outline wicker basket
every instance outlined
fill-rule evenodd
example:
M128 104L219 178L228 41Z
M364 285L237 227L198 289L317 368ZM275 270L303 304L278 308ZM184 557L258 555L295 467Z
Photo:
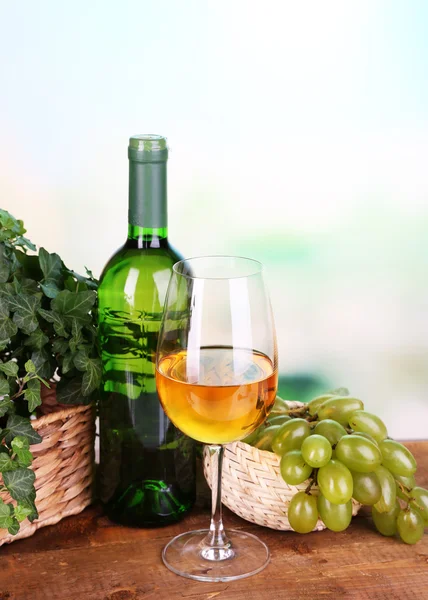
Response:
M32 426L43 438L42 442L30 447L34 458L32 468L35 473L36 504L40 517L32 523L27 520L23 521L18 534L12 537L5 529L0 529L0 545L31 536L39 528L56 523L65 517L79 513L91 503L94 477L94 452L95 424L93 407L80 405L59 408L33 421ZM8 494L1 492L0 497L5 502L13 502Z
M260 450L242 442L235 442L225 446L224 452L222 476L222 502L237 515L252 523L278 530L292 530L287 515L287 509L292 497L299 491L305 490L308 482L295 486L291 486L284 482L280 474L280 459L272 452ZM209 452L205 447L204 456L204 473L209 486L211 481ZM359 511L360 504L353 500L353 516ZM319 519L314 530L322 530L326 527ZM294 402L288 402L290 408L302 407L302 403ZM311 489L317 493L315 486Z

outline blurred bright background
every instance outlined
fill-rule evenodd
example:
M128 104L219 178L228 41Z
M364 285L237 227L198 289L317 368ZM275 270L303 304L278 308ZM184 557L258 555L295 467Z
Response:
M77 271L88 265L97 276L111 253L123 243L127 228L127 138L134 133L159 133L169 137L169 224L172 243L186 256L214 253L238 253L264 261L278 328L282 395L303 400L329 388L345 385L388 423L391 435L400 439L425 438L428 419L428 76L428 4L423 0L276 1L228 0L142 0L58 2L54 0L0 1L2 70L1 75L0 205L24 221L32 241L60 254L66 264Z

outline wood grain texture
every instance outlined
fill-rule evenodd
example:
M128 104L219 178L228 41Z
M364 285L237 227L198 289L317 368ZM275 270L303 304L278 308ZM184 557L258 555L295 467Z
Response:
M229 583L199 583L176 576L164 567L160 557L162 548L172 536L189 529L207 526L208 511L197 507L185 521L164 529L140 530L112 525L98 507L91 507L78 516L69 518L56 525L39 531L31 538L17 542L1 549L0 600L173 600L177 599L204 600L338 600L342 598L364 600L428 600L428 536L415 546L408 546L394 538L385 538L376 532L371 521L363 511L344 533L316 532L305 535L275 531L251 525L225 510L225 524L255 533L269 545L272 556L271 563L263 572L251 578ZM428 487L428 442L414 442L407 444L416 457L419 465L417 481L420 486Z

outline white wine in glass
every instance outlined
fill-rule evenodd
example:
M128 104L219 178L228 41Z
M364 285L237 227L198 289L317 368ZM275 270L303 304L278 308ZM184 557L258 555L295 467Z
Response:
M246 258L221 256L187 259L174 265L168 289L158 347L156 379L158 392L164 410L173 423L185 434L208 445L212 463L212 515L210 528L186 533L174 538L163 551L163 559L168 568L181 575L203 581L227 581L246 577L262 570L268 564L269 552L265 544L252 534L235 531L224 532L221 513L221 469L223 445L242 439L264 422L274 402L277 389L277 348L273 317L260 263Z

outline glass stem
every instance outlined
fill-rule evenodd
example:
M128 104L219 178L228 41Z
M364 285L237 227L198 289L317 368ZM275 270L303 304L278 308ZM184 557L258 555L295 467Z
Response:
M208 534L204 540L204 546L201 552L203 557L208 560L225 560L233 557L234 553L231 547L231 544L224 530L222 518L221 488L222 472L222 465L224 449L222 445L209 445L208 447L210 458L211 486L212 499L210 528Z

